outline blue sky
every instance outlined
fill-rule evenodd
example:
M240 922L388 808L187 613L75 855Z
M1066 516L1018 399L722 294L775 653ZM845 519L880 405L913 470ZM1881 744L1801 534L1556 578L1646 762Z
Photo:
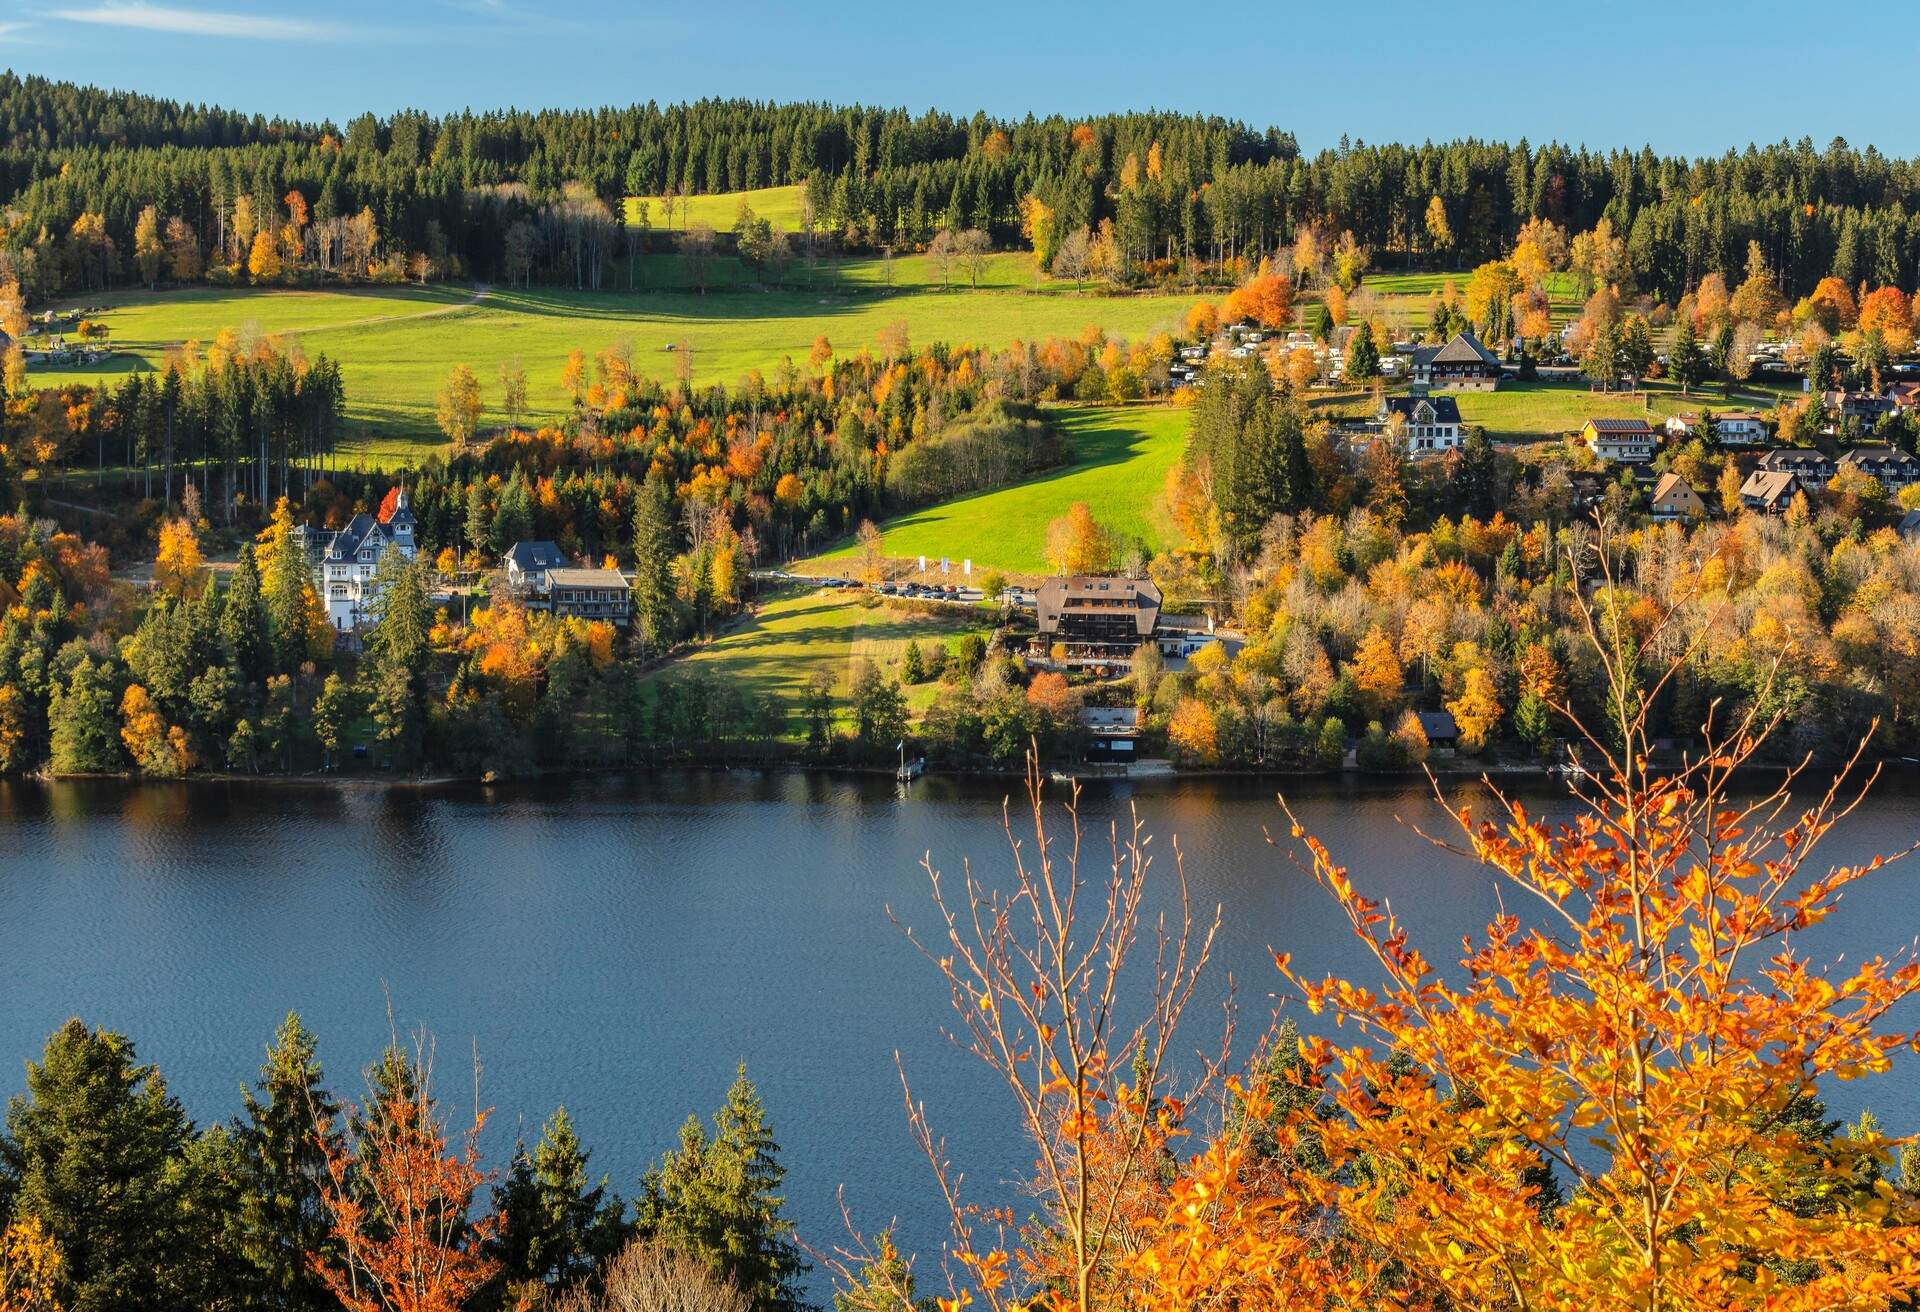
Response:
M960 4L805 4L490 0L330 0L329 4L216 0L0 0L0 62L16 70L295 117L343 121L361 109L574 106L719 96L842 101L1014 114L1156 107L1209 111L1292 130L1309 150L1336 143L1343 133L1368 141L1520 137L1698 153L1806 135L1822 146L1835 135L1900 156L1920 153L1905 6L1621 0L1611 4L1399 3L1044 4L978 0Z

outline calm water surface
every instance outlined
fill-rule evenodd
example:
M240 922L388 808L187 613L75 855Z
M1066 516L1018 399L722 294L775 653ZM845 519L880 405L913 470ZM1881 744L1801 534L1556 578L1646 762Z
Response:
M203 1123L233 1114L278 1019L297 1008L317 1034L335 1092L352 1093L387 1034L389 998L398 1025L436 1034L442 1096L466 1107L473 1052L482 1063L481 1102L496 1109L489 1147L493 1160L564 1102L616 1189L628 1195L689 1113L716 1107L737 1063L744 1060L768 1101L789 1168L788 1197L805 1239L829 1246L842 1235L833 1193L841 1185L857 1219L874 1228L898 1216L902 1241L933 1259L944 1228L904 1123L896 1050L973 1185L991 1196L1027 1162L988 1078L942 1038L948 993L886 912L925 932L936 926L919 860L1004 879L1003 784L924 779L903 799L886 780L727 773L628 777L434 793L240 785L0 784L0 1097L23 1086L22 1063L68 1015L129 1033ZM1329 898L1262 833L1279 821L1270 787L1210 780L1088 791L1081 810L1099 832L1136 805L1165 864L1176 836L1196 902L1226 912L1211 985L1190 1034L1195 1049L1214 1038L1230 981L1248 1034L1283 1000L1269 949L1284 948L1306 972L1347 971L1375 980ZM1495 886L1481 870L1428 846L1407 826L1445 820L1423 786L1297 789L1295 807L1367 889L1389 897L1438 960L1498 908ZM1834 921L1805 936L1815 958L1901 948L1920 930L1920 864L1906 863L1855 888ZM1827 850L1831 861L1901 848L1920 834L1920 791L1909 778L1882 784ZM1895 1132L1920 1129L1920 1096L1909 1072L1830 1093L1840 1111L1871 1103Z

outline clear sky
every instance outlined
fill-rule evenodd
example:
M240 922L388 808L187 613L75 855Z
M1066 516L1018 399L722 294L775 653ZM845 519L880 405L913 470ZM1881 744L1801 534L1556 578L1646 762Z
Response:
M1920 154L1909 6L1891 1L1808 6L1800 0L1614 0L1610 3L1253 2L1050 4L1044 0L893 3L611 0L307 0L0 0L0 61L13 70L339 124L363 109L583 106L719 96L866 103L1011 115L1156 107L1212 112L1291 130L1310 151L1346 135L1366 141L1526 137L1694 154L1807 135L1822 147L1835 135L1897 155Z

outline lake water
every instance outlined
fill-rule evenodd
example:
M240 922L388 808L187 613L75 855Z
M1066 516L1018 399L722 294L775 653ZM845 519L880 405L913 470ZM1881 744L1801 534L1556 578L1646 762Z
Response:
M442 1098L465 1109L478 1052L481 1102L496 1109L488 1146L492 1162L564 1102L614 1187L627 1196L690 1112L710 1113L742 1060L762 1089L784 1151L791 1213L816 1246L842 1239L835 1189L870 1229L898 1216L901 1239L933 1272L944 1230L927 1169L907 1137L895 1051L970 1181L989 1199L1030 1160L989 1077L940 1036L950 1010L944 986L887 915L925 932L935 927L921 855L956 876L965 857L989 880L1008 870L999 782L923 779L902 797L890 781L795 774L686 773L430 792L195 784L0 784L0 1097L22 1088L22 1065L68 1015L129 1033L202 1123L233 1114L278 1019L297 1008L317 1035L335 1093L351 1094L394 1023L435 1033ZM1330 899L1262 831L1285 835L1270 785L1207 780L1088 790L1081 805L1086 828L1101 833L1137 805L1163 867L1177 838L1197 905L1224 907L1225 923L1188 1051L1211 1043L1230 982L1249 1036L1283 997L1270 949L1290 950L1299 968L1377 981ZM1424 785L1316 786L1292 789L1299 813L1367 890L1390 897L1433 958L1449 962L1462 934L1480 929L1499 904L1489 875L1428 845L1407 826L1445 822ZM1855 886L1835 920L1805 937L1811 956L1898 950L1920 930L1920 865L1907 863ZM1834 861L1900 848L1920 834L1920 793L1909 778L1881 785L1826 851ZM1920 1128L1920 1092L1908 1074L1828 1091L1837 1111L1871 1103L1895 1133Z

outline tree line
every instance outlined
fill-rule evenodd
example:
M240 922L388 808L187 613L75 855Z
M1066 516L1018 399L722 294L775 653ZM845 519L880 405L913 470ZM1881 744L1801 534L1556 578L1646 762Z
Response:
M1310 234L1325 247L1345 236L1386 263L1477 263L1498 258L1536 218L1579 232L1606 220L1626 243L1647 287L1670 302L1713 272L1733 280L1756 242L1792 297L1831 274L1850 284L1915 285L1920 176L1914 163L1834 142L1783 142L1695 158L1528 142L1342 143L1308 156L1289 133L1212 116L1151 113L1012 119L860 107L727 101L575 111L361 114L345 126L296 124L10 75L1 85L0 193L10 198L0 257L34 298L132 281L462 276L603 286L611 259L640 249L618 233L626 195L669 197L660 217L672 227L672 198L804 183L802 230L863 248L928 246L939 232L981 231L1000 244L1033 239L1025 215L1035 200L1054 215L1057 235L1110 233L1124 282L1153 278L1185 266L1249 266Z
M806 1264L782 1213L782 1168L766 1109L742 1066L710 1126L694 1116L628 1201L590 1173L590 1156L564 1106L552 1112L535 1143L516 1142L504 1171L483 1166L478 1140L488 1113L476 1107L465 1120L444 1105L435 1087L432 1039L397 1037L366 1071L363 1094L343 1101L329 1090L316 1039L294 1013L275 1032L238 1116L198 1126L155 1066L142 1062L128 1037L71 1019L27 1065L26 1090L9 1101L0 1148L0 1292L22 1312L275 1308L303 1312L364 1312L393 1307L489 1310L622 1302L665 1278L714 1309L796 1309Z

